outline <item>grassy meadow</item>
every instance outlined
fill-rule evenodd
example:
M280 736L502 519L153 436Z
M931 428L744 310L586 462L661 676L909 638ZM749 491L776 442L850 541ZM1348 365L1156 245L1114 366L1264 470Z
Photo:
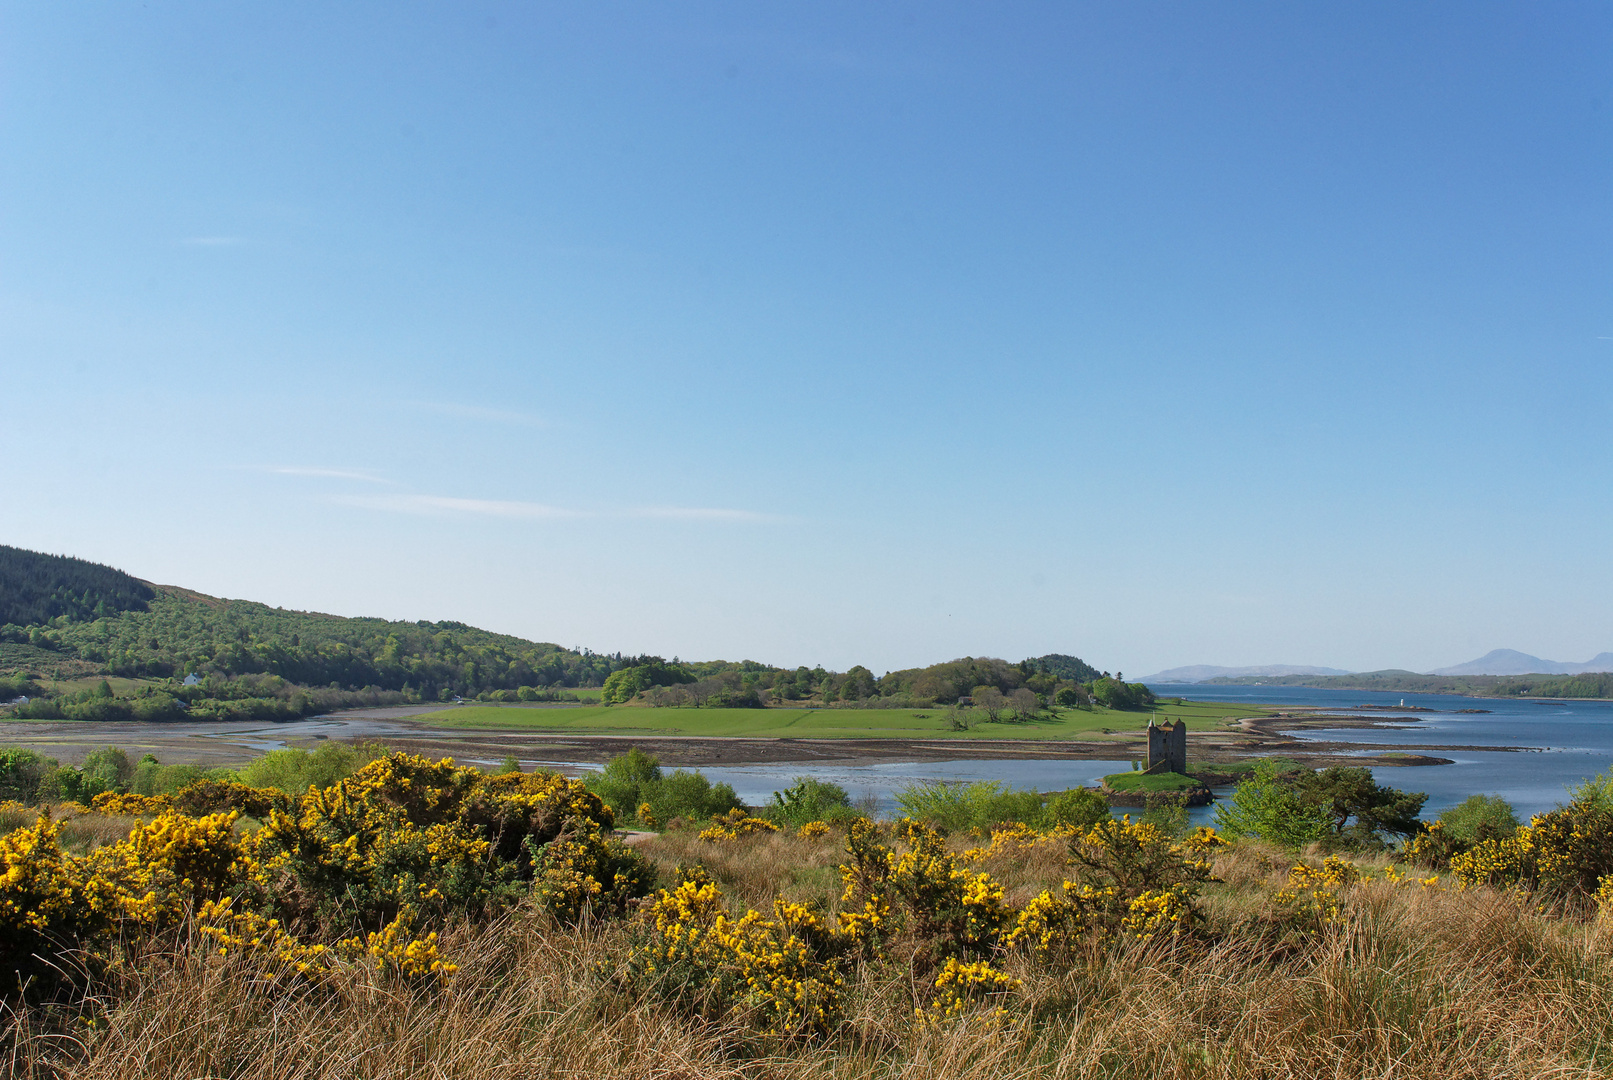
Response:
M1112 773L1104 778L1105 785L1113 791L1133 793L1162 793L1191 791L1202 786L1202 782L1195 777L1176 773L1148 774L1140 771Z
M532 708L468 705L430 715L433 725L454 728L604 733L775 738L862 738L1057 739L1090 738L1109 732L1136 734L1155 716L1161 722L1184 720L1192 731L1212 731L1224 728L1230 718L1269 715L1258 707L1234 703L1162 701L1156 711L1108 709L1098 705L1088 709L1067 709L1028 721L974 722L965 730L955 730L945 708L909 709L815 708L727 708L606 706L555 708Z

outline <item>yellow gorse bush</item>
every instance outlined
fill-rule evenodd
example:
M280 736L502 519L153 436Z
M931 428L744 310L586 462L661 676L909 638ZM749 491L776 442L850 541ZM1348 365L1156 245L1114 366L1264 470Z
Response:
M1582 908L1594 905L1603 879L1613 872L1613 809L1584 796L1559 809L1537 816L1510 837L1485 840L1450 858L1450 870L1462 886L1482 885L1521 886Z
M928 1010L920 1012L920 1018L934 1020L956 1019L970 1010L978 1010L984 1005L990 1006L988 1016L998 1023L1007 1019L1008 1013L1004 1005L1014 992L1021 987L1020 981L982 961L963 962L949 957L934 981L934 998Z
M766 819L749 815L744 810L736 808L713 818L711 826L699 833L699 838L704 841L713 842L730 841L757 834L776 833L780 831L778 826Z
M756 1011L766 1033L780 1035L827 1031L839 1013L843 983L835 957L835 937L813 910L777 899L771 920L753 909L731 918L718 886L709 880L685 880L673 889L660 891L641 914L641 936L626 956L627 983L656 990L675 1003L697 1012L716 1014L735 1009Z
M399 915L376 931L367 934L362 945L362 955L378 968L390 971L407 979L420 979L430 976L442 981L459 969L444 959L438 945L438 935L434 932L415 938L413 931L415 916L413 908L405 908ZM353 955L359 954L360 944L356 937L338 943L338 951Z
M1192 913L1185 887L1179 885L1169 889L1145 891L1130 901L1122 923L1122 932L1137 939L1148 940L1164 935L1174 935L1187 930Z
M1483 884L1507 884L1519 882L1528 877L1532 868L1534 852L1533 831L1530 826L1519 827L1514 836L1483 841L1464 852L1450 856L1450 869L1459 882L1468 886Z
M61 852L58 839L61 824L42 814L32 825L16 829L0 837L0 926L7 940L19 940L28 934L49 931L81 902L82 877L77 866Z
M1040 849L1063 848L1071 839L1081 835L1081 830L1073 826L1061 825L1048 830L1037 830L1022 823L1014 822L996 826L991 830L990 841L986 846L967 850L962 857L976 863L1001 857L1012 858L1025 858Z
M1088 924L1082 905L1068 894L1074 883L1066 881L1063 895L1055 896L1051 890L1044 890L1030 900L1018 914L1003 940L1004 947L1029 951L1039 960L1047 960L1055 953L1070 948L1086 929Z
M1287 909L1294 919L1318 929L1339 923L1342 918L1342 890L1360 879L1360 871L1351 863L1336 856L1328 856L1320 869L1303 863L1296 865L1291 869L1286 886L1275 895L1277 903Z
M149 817L123 839L76 858L61 851L60 822L45 810L31 823L0 836L0 963L8 983L63 968L51 958L70 948L88 961L114 947L135 948L143 936L199 934L223 955L254 959L282 972L317 976L340 958L365 959L406 978L444 977L453 970L433 932L417 935L414 928L456 912L477 916L529 893L562 919L582 911L617 912L649 890L650 871L636 854L608 835L610 810L579 782L555 775L492 776L414 755L396 754L374 761L335 785L297 797L207 780L170 798L102 797L96 807L104 813ZM263 819L255 830L243 830L240 819L251 812Z
M94 797L91 804L91 809L99 813L115 816L144 816L161 813L174 807L173 800L168 796L146 796L129 793L101 792Z
M324 969L328 951L327 946L321 943L305 944L287 932L279 919L265 916L249 910L237 911L233 899L206 902L195 915L201 933L217 944L219 955L250 955L271 960L272 965L305 974Z
M233 827L239 814L232 812L193 818L168 809L149 822L135 827L124 841L97 849L85 859L92 880L109 883L119 917L151 926L172 925L208 901L218 899L244 878L250 864Z

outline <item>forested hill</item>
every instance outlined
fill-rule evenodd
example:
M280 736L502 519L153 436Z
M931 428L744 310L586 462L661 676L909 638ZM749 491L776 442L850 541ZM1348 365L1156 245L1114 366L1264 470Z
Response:
M251 601L222 599L171 586L154 586L111 568L80 560L2 548L0 593L13 615L0 625L0 698L16 716L154 720L196 717L275 719L344 707L471 698L498 701L575 700L577 689L601 687L606 703L743 705L796 704L899 707L954 703L964 696L1021 694L1020 705L1050 702L1060 692L1086 683L1123 704L1147 690L1107 678L1076 657L1058 653L1014 663L992 658L969 658L878 676L860 665L840 674L817 667L780 668L751 661L667 662L658 657L603 654L489 632L458 622L404 622L286 610ZM114 687L101 677L130 682Z
M0 625L11 624L26 626L60 618L86 620L127 611L144 611L155 594L148 584L117 569L76 558L43 554L0 544Z
M457 622L401 622L285 610L250 601L218 599L176 588L158 586L145 609L82 622L58 618L46 626L5 626L0 636L91 663L112 676L172 678L195 670L233 676L264 674L305 686L403 691L434 700L446 692L473 695L486 689L597 686L609 673L636 658L597 655L480 630Z
M638 662L638 658L601 655L484 631L456 622L401 622L285 610L249 601L220 599L174 587L150 585L121 571L78 559L0 546L0 642L30 648L8 650L13 671L68 662L72 673L94 672L134 679L181 678L190 671L224 677L267 676L302 687L387 691L430 700L457 693L473 695L488 690L596 686L615 669Z

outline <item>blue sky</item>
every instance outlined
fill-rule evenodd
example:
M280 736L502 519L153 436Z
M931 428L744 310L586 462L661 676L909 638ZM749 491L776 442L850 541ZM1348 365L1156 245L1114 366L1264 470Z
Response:
M1613 9L1594 4L590 4L0 4L0 372L10 393L0 433L1 542L103 560L149 579L296 608L465 622L592 649L890 669L960 656L1070 653L1134 675L1186 663L1435 667L1503 646L1574 661L1613 647L1610 226Z

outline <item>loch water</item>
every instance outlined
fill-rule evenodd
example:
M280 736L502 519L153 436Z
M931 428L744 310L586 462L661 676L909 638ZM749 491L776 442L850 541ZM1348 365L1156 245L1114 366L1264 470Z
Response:
M1567 789L1613 766L1613 702L1595 701L1475 698L1445 695L1326 690L1285 686L1221 686L1162 684L1151 687L1160 698L1246 703L1275 708L1320 708L1336 714L1370 716L1386 723L1370 728L1295 730L1292 734L1305 741L1344 741L1368 745L1493 747L1497 749L1432 750L1454 764L1416 767L1369 765L1378 783L1429 795L1423 815L1427 819L1475 794L1499 794L1514 806L1522 820L1567 801ZM714 782L729 782L746 804L763 805L800 775L841 785L853 798L887 815L899 811L895 796L901 788L927 781L996 781L1010 788L1046 791L1096 783L1103 775L1132 768L1130 760L959 759L946 761L865 765L805 764L704 767L700 770ZM1194 822L1211 822L1213 806L1192 810ZM1435 711L1399 711L1402 700L1406 706Z
M1297 730L1290 733L1305 741L1343 741L1372 745L1497 747L1493 750L1430 750L1454 764L1422 767L1371 766L1378 783L1430 795L1423 816L1428 818L1474 794L1500 794L1526 819L1567 801L1568 789L1613 766L1613 701L1564 699L1477 698L1453 695L1331 690L1289 686L1162 684L1150 686L1159 698L1242 702L1279 708L1320 708L1336 714L1370 716L1393 723L1367 728ZM1402 701L1409 711L1397 710Z

